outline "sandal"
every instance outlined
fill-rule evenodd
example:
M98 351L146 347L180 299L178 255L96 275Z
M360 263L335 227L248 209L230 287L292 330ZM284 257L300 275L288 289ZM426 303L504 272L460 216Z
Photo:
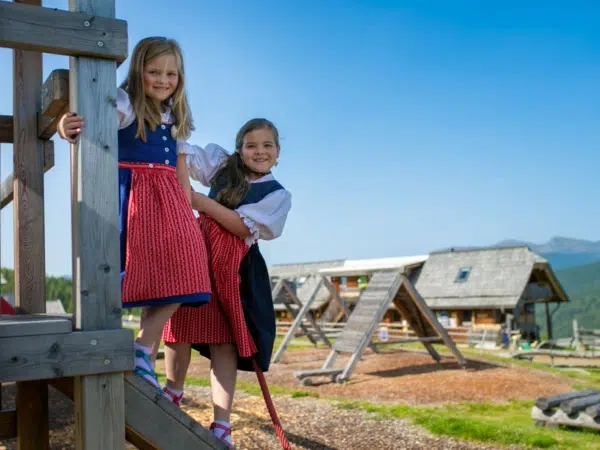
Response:
M166 386L163 389L163 394L172 402L177 406L180 407L180 404L183 397L183 393L179 395L177 395Z
M216 428L226 431L217 439L219 439L223 442L228 446L228 448L235 450L235 446L231 443L230 443L225 439L229 436L231 436L231 428L229 428L220 424L214 422L210 425L209 430L211 431Z
M149 370L141 366L135 366L134 372L152 385L159 392L163 395L163 390L158 381L158 377L154 370ZM135 358L142 358L149 367L153 367L150 361L149 355L142 351L135 349Z

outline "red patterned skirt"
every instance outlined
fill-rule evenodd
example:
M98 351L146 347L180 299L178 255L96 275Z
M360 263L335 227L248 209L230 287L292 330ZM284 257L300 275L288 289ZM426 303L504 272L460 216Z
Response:
M161 164L119 162L121 263L122 299L124 308L168 304L187 304L202 305L210 300L211 285L209 276L207 251L203 234L198 228L195 217L182 189L173 166Z
M211 218L203 214L197 219L204 234L209 256L211 273L213 281L213 294L211 303L200 308L179 308L165 326L162 338L165 342L184 342L196 344L236 343L239 356L243 358L250 358L258 351L247 324L240 294L240 278L239 271L240 265L248 250L247 246L244 241L226 230Z

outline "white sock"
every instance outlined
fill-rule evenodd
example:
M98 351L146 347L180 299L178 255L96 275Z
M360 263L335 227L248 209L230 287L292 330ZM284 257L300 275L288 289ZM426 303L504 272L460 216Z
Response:
M182 395L184 391L182 390L176 389L172 387L167 385L166 387L176 396L178 397Z
M223 435L227 432L226 431L220 428L214 428L210 431L219 439L221 439ZM219 424L228 428L232 427L230 422L222 421L215 420L214 423ZM232 445L233 443L231 434L229 434L224 440L228 443Z

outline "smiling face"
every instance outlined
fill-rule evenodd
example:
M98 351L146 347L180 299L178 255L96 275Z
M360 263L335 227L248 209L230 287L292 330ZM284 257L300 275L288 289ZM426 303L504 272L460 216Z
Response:
M272 130L267 127L263 127L250 131L244 135L242 148L239 150L242 160L248 169L258 174L252 176L254 179L259 178L261 174L265 174L269 172L275 164L279 155L280 150L275 136Z
M149 61L144 67L143 75L144 87L144 92L146 96L156 101L161 103L165 101L175 93L179 82L179 69L176 55L164 54Z

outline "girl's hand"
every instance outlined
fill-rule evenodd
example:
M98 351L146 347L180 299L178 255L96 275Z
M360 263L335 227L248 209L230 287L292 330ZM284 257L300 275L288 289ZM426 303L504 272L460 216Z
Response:
M82 129L84 125L84 121L82 117L77 115L72 112L68 112L60 118L57 128L58 133L60 137L66 140L70 143L74 144L77 140Z
M192 204L192 208L200 213L205 212L205 207L207 203L207 200L210 200L206 195L193 191L191 193Z

